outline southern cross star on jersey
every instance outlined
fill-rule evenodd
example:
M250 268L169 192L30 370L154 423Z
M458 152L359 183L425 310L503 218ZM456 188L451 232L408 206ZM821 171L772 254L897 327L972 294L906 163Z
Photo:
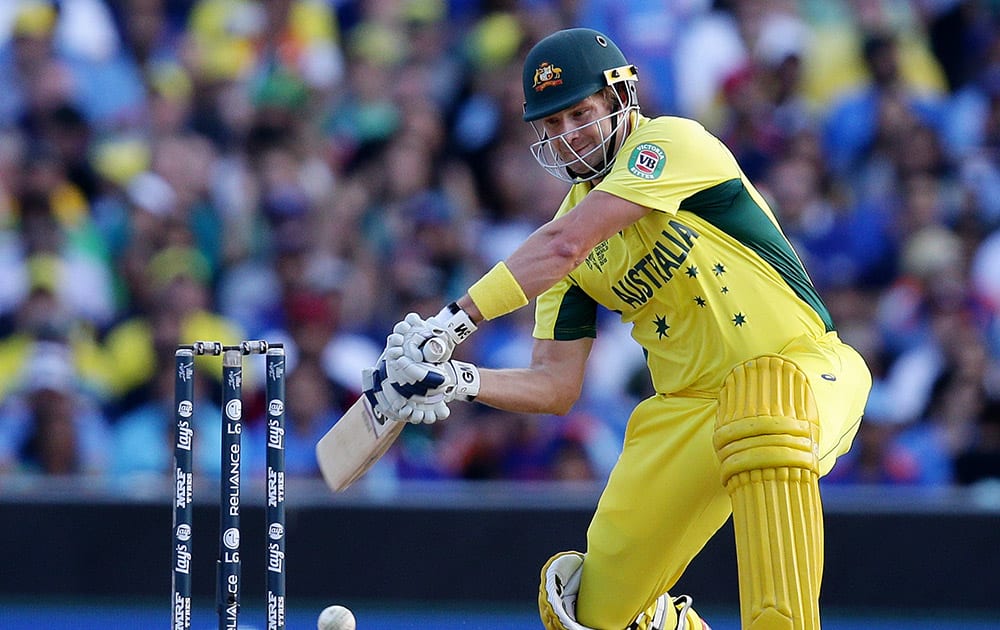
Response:
M667 331L668 331L670 327L666 322L666 318L658 314L655 319L656 332L659 339L669 336Z

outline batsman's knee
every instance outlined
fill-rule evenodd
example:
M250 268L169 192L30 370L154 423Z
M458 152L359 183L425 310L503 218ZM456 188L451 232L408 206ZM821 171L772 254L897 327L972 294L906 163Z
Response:
M722 467L722 482L728 486L733 476L745 471L784 468L798 468L818 473L819 424L815 400L805 373L792 362L777 356L761 356L735 367L725 380L720 393L719 407L713 443Z

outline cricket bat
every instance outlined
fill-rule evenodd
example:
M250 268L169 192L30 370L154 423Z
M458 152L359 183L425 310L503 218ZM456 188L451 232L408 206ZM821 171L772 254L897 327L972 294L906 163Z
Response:
M316 444L316 458L326 483L331 490L338 492L345 490L368 471L391 447L407 423L385 418L375 412L367 397L362 395L341 417ZM433 337L421 346L426 361L437 362L443 358L445 351L444 343Z

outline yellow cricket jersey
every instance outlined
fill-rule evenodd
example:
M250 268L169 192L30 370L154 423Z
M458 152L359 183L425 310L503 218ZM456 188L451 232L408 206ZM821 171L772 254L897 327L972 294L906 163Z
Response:
M593 249L584 263L536 300L535 338L569 340L596 336L597 304L619 313L623 321L631 324L633 337L645 350L654 388L659 393L711 394L719 389L726 374L741 360L779 351L794 338L805 335L817 338L834 329L830 315L763 198L745 177L729 150L695 121L676 117L640 118L636 130L629 135L613 167L597 188L652 210L640 220ZM592 188L590 183L573 185L555 216L570 212Z

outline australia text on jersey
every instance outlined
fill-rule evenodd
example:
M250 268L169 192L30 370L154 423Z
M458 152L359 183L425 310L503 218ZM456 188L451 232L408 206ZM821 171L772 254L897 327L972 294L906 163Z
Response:
M672 279L675 271L680 269L696 239L700 236L698 232L675 220L669 220L668 225L670 230L665 229L661 231L662 238L655 241L650 252L636 262L612 287L613 292L624 302L634 309L643 305L652 297L654 292Z

